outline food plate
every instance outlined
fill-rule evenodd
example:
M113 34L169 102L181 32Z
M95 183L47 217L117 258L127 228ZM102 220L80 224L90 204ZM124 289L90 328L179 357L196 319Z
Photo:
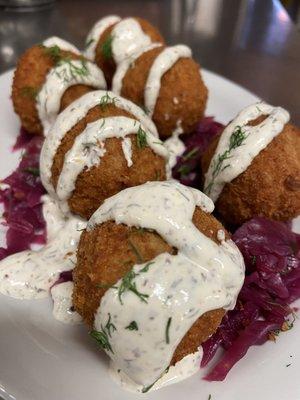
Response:
M108 400L117 399L130 400L143 398L160 400L189 398L191 400L227 400L240 399L247 400L271 398L275 400L300 400L300 386L298 380L300 365L300 321L296 321L294 329L280 335L275 343L269 342L259 347L252 347L246 356L233 369L224 382L208 382L201 380L205 370L182 382L148 394L133 394L124 390L111 380L108 371L108 357L97 349L95 344L89 337L84 326L69 326L56 321L52 316L52 305L50 299L42 300L22 301L0 295L0 395L6 400L18 399L23 400L103 399ZM206 115L214 115L218 121L226 123L242 108L257 101L257 97L235 84L211 72L203 71L203 77L209 89L210 97ZM4 177L16 167L20 154L10 152L19 130L19 122L13 111L10 94L12 70L0 76L0 89L2 96L0 115L1 136L0 159L0 179ZM0 235L1 245L4 240L3 227Z

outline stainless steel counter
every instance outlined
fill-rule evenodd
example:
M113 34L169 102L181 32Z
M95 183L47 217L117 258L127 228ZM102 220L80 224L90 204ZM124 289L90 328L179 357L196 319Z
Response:
M62 0L55 2L52 6L33 12L16 12L0 10L0 72L4 71L14 66L18 58L26 48L51 35L60 36L81 47L89 29L95 21L105 15L114 13L124 16L134 15L146 18L158 27L169 44L183 42L192 47L194 56L204 67L220 74L242 85L271 103L284 106L291 112L294 121L300 125L300 36L286 12L278 1L264 0L115 0Z

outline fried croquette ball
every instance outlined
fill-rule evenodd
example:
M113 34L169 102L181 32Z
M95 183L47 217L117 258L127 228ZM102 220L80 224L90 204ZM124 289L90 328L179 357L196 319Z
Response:
M102 21L104 22L103 27L108 26L100 33L100 37L93 37L93 30L96 35L98 30L93 29L89 35L87 42L87 46L85 54L91 58L103 71L109 87L117 65L122 60L130 56L133 52L138 51L143 47L155 42L164 43L164 40L158 30L147 21L138 17L126 18L118 21L116 17L107 17L100 21L96 24L101 24ZM91 52L90 45L93 49Z
M153 151L153 149L145 143L140 143L140 138L139 134L129 134L126 138L131 140L131 157L132 165L129 166L124 154L123 143L123 139L119 137L111 137L106 139L104 143L100 143L104 150L104 152L99 163L91 168L86 167L77 177L74 190L68 200L69 209L74 213L88 219L93 213L102 203L105 199L128 187L139 185L148 181L161 180L166 180L166 166L167 160L160 155ZM133 125L139 126L139 123L132 114L119 108L113 104L108 104L104 106L98 105L89 110L85 116L70 130L64 136L56 152L51 169L51 179L53 187L57 189L58 182L64 166L66 154L71 150L77 137L84 131L87 125L100 119L104 119L103 125L108 126L107 118L119 116L127 117L134 120ZM143 130L142 136L146 134Z
M190 50L184 46L180 45L166 48L161 46L153 48L144 52L136 59L128 65L128 68L121 82L118 82L117 75L114 78L113 91L119 92L114 88L121 86L120 95L132 101L145 109L152 118L157 127L159 134L161 138L168 138L175 131L179 133L189 133L193 131L199 121L204 115L208 93L207 89L202 79L200 71L200 67L190 56ZM165 71L160 68L171 59L168 70ZM153 103L153 110L149 110L147 106L149 102ZM184 55L176 58L177 52L182 51ZM165 62L158 62L160 57L164 57ZM158 88L157 94L153 95L153 89ZM150 80L152 73L155 79ZM120 71L123 67L121 63L119 67Z
M264 216L271 219L283 221L289 220L300 214L300 129L288 122L281 131L252 161L249 167L242 173L230 182L226 183L222 191L215 204L216 210L224 222L233 225L240 225L255 216ZM203 156L202 161L202 168L204 175L207 171L214 154L220 137L218 137L211 144ZM265 117L252 121L248 125L254 126L263 121Z
M92 70L86 60L79 54L60 49L57 45L49 47L41 45L35 45L27 50L19 59L14 75L12 90L12 98L14 109L20 118L22 126L30 133L42 135L45 127L38 110L39 96L46 82L48 73L53 70L55 76L55 68L65 62L65 66L70 69L68 73L60 74L58 71L56 78L60 77L66 87L66 89L58 99L60 106L57 112L62 110L76 99L95 88L105 88L104 83L99 81L95 87L87 84L80 84L83 79L89 81L89 76ZM52 97L59 96L59 89L54 87L52 91L47 97ZM82 64L80 68L77 68L73 61L80 60ZM103 73L97 68L100 78ZM48 102L46 97L45 102Z
M132 269L133 265L139 262L137 255L134 249L138 249L140 257L146 262L165 252L176 255L176 249L172 248L162 237L153 231L131 227L109 221L96 226L91 230L82 233L77 253L77 263L73 273L74 282L73 303L76 310L90 327L93 327L94 317L101 300L107 289L113 285ZM224 309L217 309L203 314L192 326L180 342L172 358L171 365L173 365L187 355L196 352L199 345L216 331L225 313ZM215 218L196 207L193 217L193 222L200 231L218 244L217 232L221 229L225 230ZM226 238L230 237L226 231Z

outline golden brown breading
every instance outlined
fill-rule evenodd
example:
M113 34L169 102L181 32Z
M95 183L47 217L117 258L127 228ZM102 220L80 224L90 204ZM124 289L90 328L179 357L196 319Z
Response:
M22 125L29 133L43 135L43 129L38 116L36 105L36 95L45 81L46 76L50 70L55 65L55 61L47 51L46 47L39 45L35 45L27 50L19 59L14 75L12 90L12 99L15 112L19 115ZM61 110L78 98L93 89L83 85L74 85L66 90L61 101ZM81 57L71 52L61 50L62 58L67 56L73 59L77 59Z
M112 57L106 57L102 50L103 44L107 42L110 38L113 27L117 24L113 24L106 29L101 36L98 41L95 51L95 62L102 70L105 76L109 88L111 85L111 81L116 69L116 65ZM143 19L138 17L133 18L138 21L144 33L150 37L152 42L158 42L164 44L164 40L158 30L147 21Z
M105 199L128 187L139 185L148 181L161 180L166 180L165 160L154 152L150 147L138 148L136 140L136 134L130 135L132 143L132 166L128 167L121 145L123 139L117 138L110 138L105 140L105 147L106 151L99 164L87 170L82 171L79 175L72 195L68 202L71 211L85 218L89 218ZM91 109L84 118L77 123L64 137L55 155L51 171L52 173L52 183L55 188L62 169L65 155L72 146L76 137L84 130L87 124L101 118L113 116L126 116L135 119L132 115L118 108L114 104L109 104L103 107L97 106Z
M300 212L300 129L291 124L286 124L282 132L272 140L270 144L255 157L246 171L241 174L231 182L226 184L216 203L216 210L227 224L240 225L258 214L272 219L284 221L289 220L297 216ZM210 161L214 153L219 139L217 138L212 143L203 157L202 162L202 167L204 174L208 169Z
M199 70L200 66L192 58L181 58L162 76L160 90L152 118L158 129L161 138L168 138L180 123L184 134L193 131L196 125L203 116L206 106L208 91L202 80ZM143 107L144 105L144 90L149 72L152 65L157 56L163 51L164 47L158 47L144 53L132 64L123 78L121 95L130 100Z
M97 226L91 231L82 233L77 253L77 263L73 273L74 282L73 303L75 308L91 328L93 324L94 316L102 298L108 287L114 284L126 274L138 261L132 247L131 243L137 248L144 262L148 262L165 251L175 255L176 250L164 241L157 233L130 227L110 221ZM179 344L173 356L172 365L187 355L196 351L200 344L213 334L219 325L225 313L223 309L208 312L199 318L190 329ZM205 213L198 206L194 213L193 222L200 231L217 243L217 233L219 229L224 229L220 223L212 216ZM230 238L227 231L226 238Z

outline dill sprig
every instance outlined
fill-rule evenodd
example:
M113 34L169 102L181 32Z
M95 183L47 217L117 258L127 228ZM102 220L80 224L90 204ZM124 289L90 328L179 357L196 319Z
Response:
M147 146L147 137L146 133L142 128L140 125L137 134L137 145L139 149L142 149Z
M39 88L29 86L25 86L20 89L20 92L21 96L30 98L31 99L35 100L39 91Z
M141 301L147 303L147 300L146 300L149 296L150 295L139 292L136 286L136 282L134 282L134 280L139 274L135 273L132 269L123 277L120 285L118 289L118 297L121 304L123 305L122 296L125 292L130 291L140 298Z
M182 156L183 160L186 161L187 161L191 159L195 158L199 150L199 148L195 147L186 154Z
M124 328L131 331L136 330L136 331L138 330L138 326L136 322L137 321L133 321L126 327Z
M44 47L44 50L46 54L50 57L51 57L52 61L56 64L60 61L61 61L62 58L61 49L56 45L49 47Z
M115 105L116 99L116 97L110 97L110 96L107 91L106 94L100 98L100 100L99 104L98 104L100 108L104 108L108 105L111 104Z
M112 45L113 37L112 35L108 35L106 39L103 43L101 47L102 52L104 59L109 60L107 59L111 59L113 54L112 53Z
M168 319L166 327L165 336L166 343L169 344L170 342L170 338L169 334L170 326L172 321L172 317L168 318Z
M90 336L95 339L100 347L104 350L110 351L114 353L110 343L109 340L113 331L117 331L115 326L111 321L111 316L109 312L108 315L108 320L104 328L101 324L101 331L92 330L90 333Z
M89 75L89 71L86 64L86 60L82 59L80 59L80 66L78 66L73 62L76 60L73 60L68 57L66 58L62 58L57 64L58 66L66 64L69 68L60 72L56 71L56 74L66 82L68 82L75 78L75 80L79 77L85 77Z
M95 40L92 38L88 40L85 44L85 46L86 48L90 46Z
M216 178L220 173L230 166L230 163L226 163L224 166L225 161L226 161L232 157L231 155L231 151L243 145L248 135L242 130L241 126L236 126L236 127L230 137L229 141L229 145L228 149L223 152L224 153L218 155L217 159L213 161L213 166L212 179L211 181L204 190L205 193L210 194Z

